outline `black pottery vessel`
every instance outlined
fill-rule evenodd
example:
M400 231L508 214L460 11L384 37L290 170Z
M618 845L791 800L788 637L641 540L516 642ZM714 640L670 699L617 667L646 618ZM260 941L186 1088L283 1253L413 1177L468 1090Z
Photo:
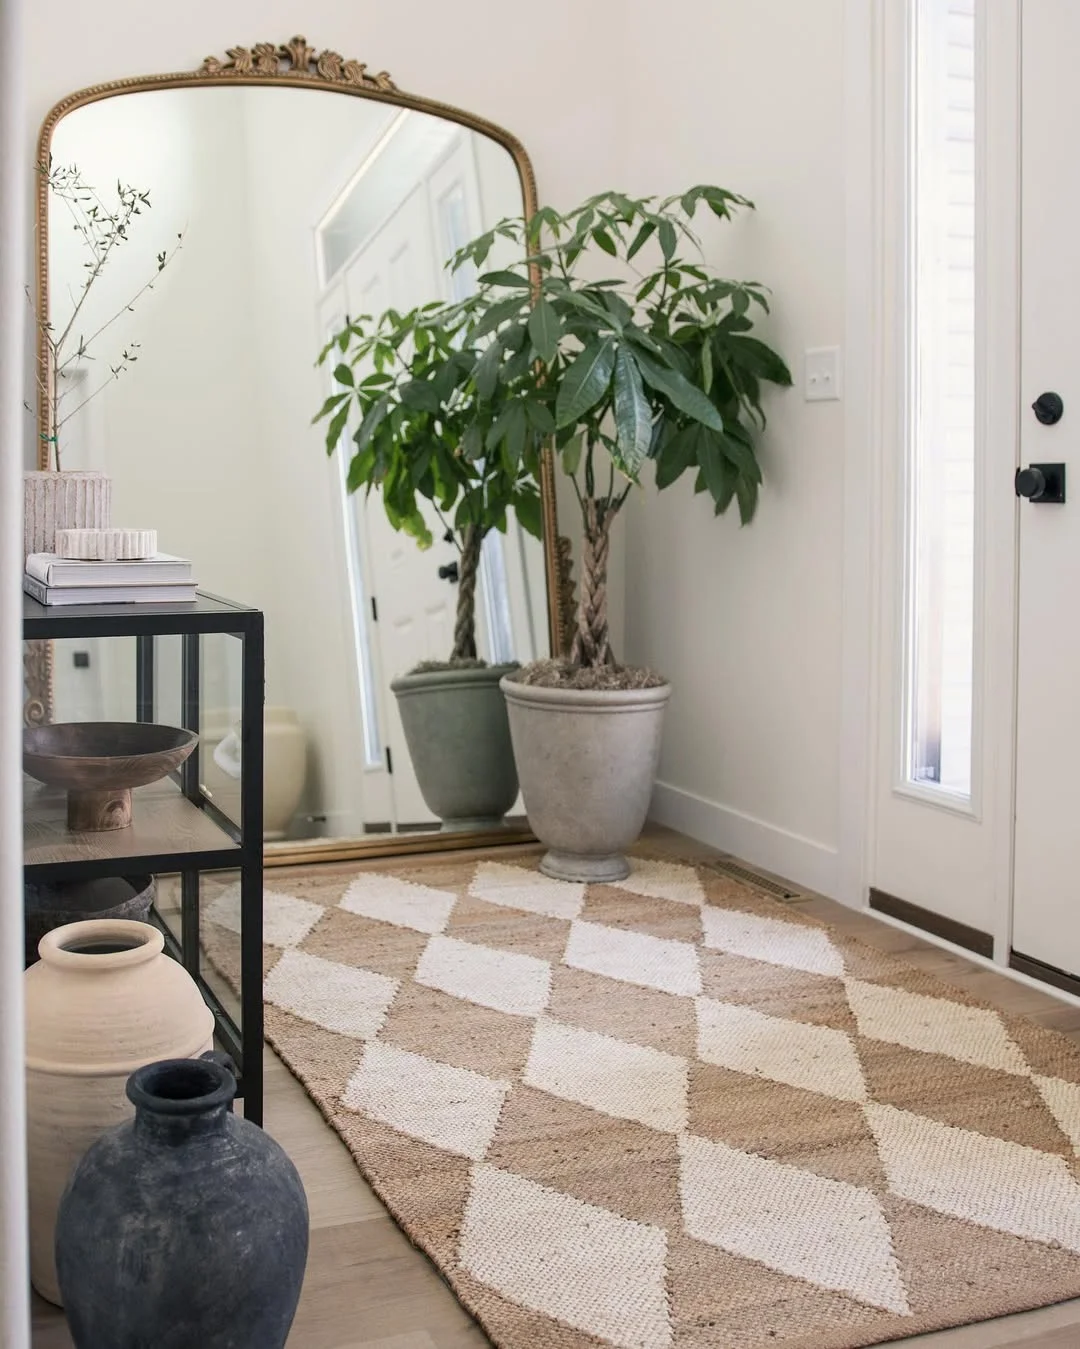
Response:
M300 1295L308 1249L308 1210L300 1177L282 1149L260 1129L231 1113L236 1081L224 1056L206 1055L199 1059L167 1060L138 1069L128 1080L127 1093L136 1110L135 1120L106 1133L89 1149L75 1170L61 1201L56 1237L58 1277L75 1349L284 1349Z

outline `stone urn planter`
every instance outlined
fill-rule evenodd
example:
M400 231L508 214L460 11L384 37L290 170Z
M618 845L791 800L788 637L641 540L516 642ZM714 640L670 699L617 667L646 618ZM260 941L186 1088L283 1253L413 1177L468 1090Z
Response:
M108 877L85 881L43 883L29 882L24 885L25 965L37 962L39 942L46 933L58 927L92 919L119 919L145 922L155 895L155 880L151 875L122 877Z
M309 1229L307 1202L298 1173L280 1146L259 1128L231 1113L236 1084L229 1064L218 1055L154 1063L131 1074L126 1090L136 1118L99 1137L78 1164L61 1202L56 1237L56 1259L63 1300L76 1349L124 1349L151 1344L158 1349L283 1349L300 1296L307 1256Z
M500 690L500 680L517 666L504 665L489 667L453 667L410 674L393 680L391 687L397 699L408 748L423 799L432 813L441 818L443 831L456 832L498 827L518 796L518 783L505 701Z
M71 1173L88 1147L107 1129L125 1122L134 1109L125 1093L125 1081L136 1068L161 1059L198 1056L212 1047L214 1020L187 971L163 953L163 933L146 923L117 920L90 920L51 930L39 942L40 960L25 972L27 1121L32 1285L50 1302L61 1302L54 1261L54 1228L59 1200Z
M108 529L111 523L112 479L104 473L97 471L42 471L24 472L24 550L26 557L36 552L54 552L57 531L61 529Z
M585 690L527 685L505 676L500 684L507 702L514 751L529 827L548 850L539 866L544 875L576 882L609 882L624 879L631 870L624 851L638 838L646 820L660 754L664 713L671 694L671 684L625 691Z

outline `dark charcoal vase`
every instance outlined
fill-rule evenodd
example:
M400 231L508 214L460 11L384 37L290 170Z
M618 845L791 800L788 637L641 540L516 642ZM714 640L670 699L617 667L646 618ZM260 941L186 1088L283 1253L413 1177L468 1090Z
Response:
M223 1056L207 1055L200 1059L167 1060L139 1069L128 1080L126 1093L137 1109L134 1121L107 1132L85 1153L63 1195L57 1227L56 1254L59 1281L75 1349L281 1349L285 1345L299 1298L307 1258L309 1214L300 1177L282 1149L260 1129L232 1114L235 1080Z

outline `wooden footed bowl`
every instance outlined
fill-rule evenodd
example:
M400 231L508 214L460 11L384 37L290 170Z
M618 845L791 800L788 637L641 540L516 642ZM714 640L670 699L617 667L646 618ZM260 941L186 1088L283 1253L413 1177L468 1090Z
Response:
M185 761L198 743L198 735L190 730L149 723L123 722L52 723L23 730L23 766L26 773L38 781L67 790L68 828L73 832L103 831L128 827L132 818L131 789L159 781Z

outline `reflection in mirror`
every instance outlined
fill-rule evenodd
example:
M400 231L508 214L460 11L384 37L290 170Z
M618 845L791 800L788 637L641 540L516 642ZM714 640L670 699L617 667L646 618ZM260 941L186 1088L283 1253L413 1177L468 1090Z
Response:
M157 529L160 550L191 559L201 588L262 609L266 616L266 838L342 838L440 827L420 792L390 683L424 660L444 660L453 644L457 553L432 515L433 546L425 551L390 526L378 495L346 491L344 453L328 459L311 417L329 392L330 370L314 365L318 350L352 316L464 296L475 279L465 270L452 275L442 264L463 242L524 206L517 167L504 146L462 125L384 103L304 87L206 87L136 91L79 107L59 121L52 136L52 166L74 166L107 208L120 183L149 197L78 315L80 332L90 337L119 310L86 358L73 363L65 396L69 409L95 394L63 428L64 469L102 468L113 477L113 524ZM542 545L511 518L508 529L485 539L477 592L478 654L492 664L535 659L549 649ZM225 651L202 662L203 743L199 758L205 787L230 815L238 808L237 675ZM104 643L78 663L57 651L54 718L132 716L135 671ZM53 193L49 206L49 305L52 314L69 313L84 284L87 256L75 215ZM178 689L158 689L161 712L178 705ZM160 273L155 259L181 245ZM125 308L150 274L154 284ZM162 679L178 664L162 660Z

